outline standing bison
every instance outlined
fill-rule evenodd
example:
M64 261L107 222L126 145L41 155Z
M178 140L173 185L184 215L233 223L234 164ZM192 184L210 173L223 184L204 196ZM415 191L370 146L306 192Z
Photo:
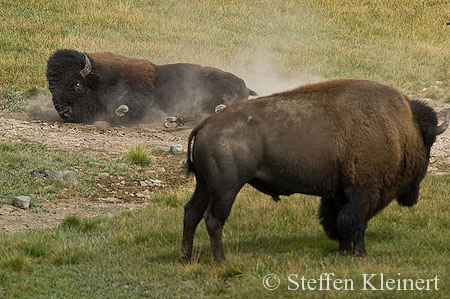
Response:
M251 95L257 95L254 91L248 89L243 80L230 73L215 68L183 63L164 65L156 65L147 60L127 57L106 52L85 54L74 50L56 50L49 59L47 65L47 78L54 105L58 113L65 121L89 123L100 120L116 124L130 125L143 120L150 122L159 121L167 115L203 116L213 114L216 106L222 104L226 105L247 99Z
M210 238L214 259L218 262L225 259L222 243L222 229L237 194L243 185L247 183L278 200L280 195L303 193L321 197L319 216L321 224L330 238L339 241L340 250L352 250L355 256L366 256L364 236L368 221L395 198L400 205L411 206L417 202L420 183L425 175L430 155L430 149L437 135L443 132L448 126L448 117L441 126L437 126L437 117L433 109L421 102L410 100L393 88L373 82L357 80L337 80L299 87L294 90L233 105L206 119L193 130L189 139L188 168L195 173L197 185L192 198L185 206L182 257L191 260L194 233L199 221L204 217Z

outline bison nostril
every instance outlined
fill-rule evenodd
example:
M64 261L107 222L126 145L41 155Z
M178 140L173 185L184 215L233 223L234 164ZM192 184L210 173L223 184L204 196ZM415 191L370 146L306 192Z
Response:
M62 117L66 118L70 118L72 114L72 110L71 107L66 107L66 108L59 110L58 109L58 114Z

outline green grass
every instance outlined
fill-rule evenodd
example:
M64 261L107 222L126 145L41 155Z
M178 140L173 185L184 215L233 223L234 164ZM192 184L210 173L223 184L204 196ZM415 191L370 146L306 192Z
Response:
M401 207L394 202L369 222L366 240L369 257L362 259L337 252L337 243L328 239L317 220L318 198L299 195L284 198L278 203L251 188L244 188L238 197L224 229L224 245L228 260L222 264L214 264L204 221L200 223L195 238L194 248L195 264L186 264L178 260L181 238L183 210L182 205L189 200L192 190L158 194L150 200L146 208L132 212L125 212L112 218L87 219L70 216L57 228L32 232L0 235L0 293L6 297L94 297L135 298L141 297L164 298L248 297L261 298L277 297L388 298L446 298L449 291L450 268L448 228L450 224L450 176L428 176L424 180L418 205L411 208ZM382 274L387 279L430 279L438 277L438 290L424 291L363 291L363 274ZM322 273L334 273L336 278L353 280L354 290L311 291L289 291L287 286L294 287L287 279L289 274L296 274L301 288L301 277L318 279ZM267 291L262 284L263 277L271 273L278 274L282 283L277 291ZM371 282L380 283L377 275ZM181 204L167 204L174 201Z
M79 196L91 199L99 198L102 194L98 187L98 183L103 183L105 173L113 180L119 181L118 176L129 181L136 181L149 178L144 169L124 163L117 159L108 159L55 150L50 150L45 146L26 143L0 143L0 179L2 183L0 189L0 204L10 204L13 198L19 195L32 196L34 205L38 205L44 200L53 200L57 197L69 198ZM78 179L78 184L67 184L38 175L34 175L34 171L42 170L71 170L76 172Z
M131 56L147 58L158 64L182 61L211 65L233 71L244 78L252 88L262 93L279 89L285 80L296 86L313 76L326 79L348 77L371 79L394 85L410 95L441 80L444 87L435 97L446 99L450 91L450 27L446 25L450 15L450 6L444 1L412 1L406 0L348 1L317 0L297 1L214 1L158 1L144 2L135 0L91 1L23 1L1 0L0 39L0 108L14 111L23 109L25 100L37 92L48 93L45 78L46 60L56 48L72 48L87 52L108 51Z
M112 218L91 218L68 217L58 228L11 234L0 234L0 297L39 298L105 297L112 298L153 297L157 298L178 297L234 297L249 298L284 297L387 298L391 297L446 298L449 292L450 176L427 176L422 186L420 203L412 208L401 208L394 202L370 222L366 237L369 258L361 259L337 253L337 244L326 237L317 219L317 198L296 195L277 203L248 187L239 196L224 230L224 244L228 261L219 265L213 264L209 241L203 221L197 230L194 252L196 263L187 265L177 260L180 247L184 203L188 201L192 191L173 190L156 194L145 209L124 213ZM78 1L24 1L0 0L0 111L23 111L30 97L42 93L48 95L45 76L46 61L56 48L72 48L87 52L104 51L148 59L158 64L182 61L215 66L235 73L243 78L250 87L261 94L298 85L311 79L327 79L349 77L375 80L392 85L410 95L450 101L450 25L450 5L445 1L376 0L236 1L213 0L193 1L82 0ZM9 204L15 195L31 195L37 206L43 200L53 200L61 195L94 198L100 196L98 186L106 172L116 180L137 181L147 179L147 170L133 164L54 150L25 142L16 144L0 143L0 204ZM361 291L362 273L384 274L389 278L425 279L439 277L439 291ZM313 278L332 272L340 279L351 278L355 283L355 291L288 291L287 275L292 274ZM32 170L76 170L79 185L66 185L31 175ZM281 287L275 291L265 290L262 285L263 276L273 272L281 277ZM165 184L177 183L171 178Z
M152 159L148 156L148 151L145 146L141 145L133 145L129 150L124 156L124 159L129 162L133 164L142 166L146 166L152 163Z

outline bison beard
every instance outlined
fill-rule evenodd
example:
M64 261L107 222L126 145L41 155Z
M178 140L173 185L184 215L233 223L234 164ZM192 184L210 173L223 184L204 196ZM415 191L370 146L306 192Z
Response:
M373 82L357 80L337 80L300 87L294 90L230 106L205 120L191 132L188 147L188 168L196 174L196 189L191 199L185 206L183 238L181 255L187 260L191 260L194 234L199 221L204 217L210 238L214 259L219 262L225 259L222 243L222 230L236 196L246 182L277 200L280 195L299 193L321 196L319 214L320 222L330 238L339 241L340 250L351 250L357 256L366 256L364 237L368 221L396 197L401 205L411 205L417 202L420 184L426 172L431 147L437 135L443 132L448 124L448 113L446 122L438 128L436 112L423 103L409 100L393 88Z
M156 65L147 60L132 58L105 52L85 54L74 50L56 50L49 59L47 65L47 78L55 108L59 114L65 121L91 123L98 120L106 121L116 125L130 125L143 121L152 123L161 121L168 115L197 116L199 121L203 117L214 113L214 108L220 104L229 104L247 99L251 95L257 95L254 91L248 89L243 80L230 73L224 72L215 68L183 63L164 65Z

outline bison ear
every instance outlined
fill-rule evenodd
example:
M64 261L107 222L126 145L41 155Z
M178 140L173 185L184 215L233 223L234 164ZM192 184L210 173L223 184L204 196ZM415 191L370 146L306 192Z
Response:
M100 83L101 78L100 74L92 72L85 77L88 85L90 89L95 90L97 89Z

